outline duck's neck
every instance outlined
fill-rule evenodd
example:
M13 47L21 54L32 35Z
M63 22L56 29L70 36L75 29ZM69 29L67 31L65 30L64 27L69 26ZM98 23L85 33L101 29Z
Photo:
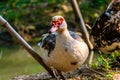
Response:
M61 32L58 31L58 35L56 40L59 42L60 40L60 42L64 41L65 42L70 40L74 40L73 39L70 34L68 30L69 29L65 29Z

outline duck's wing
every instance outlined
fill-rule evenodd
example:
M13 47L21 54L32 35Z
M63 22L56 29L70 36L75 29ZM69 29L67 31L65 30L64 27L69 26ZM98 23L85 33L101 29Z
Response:
M112 44L120 42L120 0L118 3L117 0L116 1L116 2L110 4L110 5L106 11L98 18L92 28L91 32L91 36L93 36L94 42L96 47L98 48L107 46L111 46Z
M84 40L80 37L82 37L81 33L69 31L69 32L73 39L80 41L80 42Z
M43 54L43 52L47 52L45 53L49 55L48 56L50 55L51 51L53 51L55 47L56 39L57 33L47 34L49 33L45 34L44 34L42 39L38 44L38 45L40 48Z

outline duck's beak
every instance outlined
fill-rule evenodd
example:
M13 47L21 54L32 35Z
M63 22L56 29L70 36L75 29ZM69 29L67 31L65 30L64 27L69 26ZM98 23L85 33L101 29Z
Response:
M56 25L52 25L51 30L50 28L49 33L52 33L57 31L58 30L58 26Z
M50 31L49 29L49 33L52 33L57 31L60 25L61 24L59 20L52 20L52 25Z

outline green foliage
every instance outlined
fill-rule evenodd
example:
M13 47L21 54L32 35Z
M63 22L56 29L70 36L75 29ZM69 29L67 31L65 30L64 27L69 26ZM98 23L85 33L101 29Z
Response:
M118 56L119 58L120 54L118 51L114 51L114 52L107 54L109 53L101 53L101 51L99 55L95 56L95 60L93 62L91 67L94 69L97 69L105 72L105 78L109 80L112 80L113 77L116 73L116 69L114 72L113 67L118 63L119 64L119 62L117 62L116 58L117 59Z
M102 68L104 70L112 68L111 67L109 64L108 60L104 57L101 55L102 56L98 57L92 65L92 68Z
M39 7L41 3L45 3L52 4L53 6L55 5L67 3L67 0L64 1L60 0L8 0L6 1L0 1L0 14L12 24L16 26L17 25L24 24L25 26L25 23L29 23L29 21L30 19L30 22L31 20L34 24L37 21L41 20L39 19L35 18L39 16L37 15L40 15L45 11L43 10ZM88 0L90 1L83 2L80 6L82 12L85 19L85 21L89 21L90 19L91 23L92 23L98 15L102 12L103 12L104 8L105 10L108 5L108 3L112 0ZM28 18L29 15L30 17L28 21L26 18ZM35 8L36 8L36 10L32 9ZM48 10L47 7L46 10ZM50 7L52 8L51 5Z
M110 73L105 76L107 80L108 79L112 79L113 75L114 74Z
M117 63L116 57L117 59L118 55L119 57L120 55L118 51L114 51L114 52L110 54L106 53L100 53L99 57L98 55L95 61L93 62L92 67L93 68L99 68L104 70L108 70L111 69L112 65L113 67L115 63Z
M50 25L50 21L51 17L59 13L65 17L67 21L75 23L74 22L74 14L72 10L65 12L63 8L63 5L67 5L66 10L71 6L67 3L70 3L66 0L62 1L64 0L2 0L4 1L0 1L0 15L1 15L19 32L21 32L21 27L23 32L27 29L25 28L29 26L34 26L35 28L33 33L32 34L36 33L36 32L40 31L39 35L44 34L42 33L47 31L45 30L47 30L49 25ZM105 10L108 5L110 1L111 0L87 0L82 2L78 0L78 1L82 3L78 6L80 6L80 9L83 15L83 17L86 23L90 23L91 26L95 20L99 15L100 14ZM34 38L38 37L38 35L36 36L34 36ZM26 35L24 35L21 37L25 36L26 38ZM25 30L23 29L24 27L25 29ZM0 29L1 31L1 26Z
M104 12L104 11L107 7L111 0L86 0L85 2L81 3L80 8L84 18L86 22L93 24L95 20L100 14Z
M20 20L18 19L24 15L22 14L26 14L28 12L25 12L24 8L27 7L33 3L29 1L31 0L8 0L10 1L5 2L7 1L0 2L1 6L0 5L0 10L2 10L0 13L1 15L5 17L5 19L6 19L10 22L14 23L15 21Z

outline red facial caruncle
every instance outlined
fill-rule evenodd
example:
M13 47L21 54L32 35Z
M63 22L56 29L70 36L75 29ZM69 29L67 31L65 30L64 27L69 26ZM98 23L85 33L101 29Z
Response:
M52 22L52 26L49 32L52 33L56 31L60 28L60 26L62 23L64 19L64 18L57 16L56 15L55 19L53 18Z

